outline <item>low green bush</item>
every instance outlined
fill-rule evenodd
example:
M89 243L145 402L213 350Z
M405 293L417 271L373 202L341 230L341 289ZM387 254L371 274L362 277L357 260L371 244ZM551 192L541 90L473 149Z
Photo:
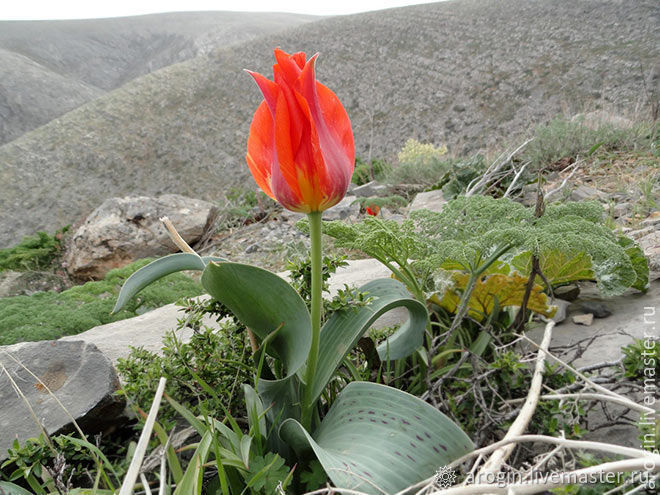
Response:
M66 227L53 236L50 235L45 232L38 232L34 235L24 237L22 241L17 245L13 247L4 249L0 249L0 272L6 270L15 270L19 271L30 270L43 270L49 268L53 261L58 255L61 249L60 240L61 235L69 229Z
M563 158L580 156L584 157L590 155L598 149L611 151L622 150L648 149L653 145L652 136L653 127L647 123L637 123L628 128L624 128L604 123L595 128L585 126L583 119L568 120L559 116L547 124L536 128L534 140L529 143L522 152L522 160L531 162L533 170L549 165Z
M0 345L7 345L23 341L49 340L68 335L74 335L99 325L132 317L158 307L175 302L183 297L192 297L202 294L201 286L189 277L182 274L173 274L162 279L146 288L121 311L116 314L110 314L122 284L133 272L152 260L144 259L133 263L125 267L110 271L103 281L90 282L59 293L53 292L44 292L28 296L17 296L0 299Z

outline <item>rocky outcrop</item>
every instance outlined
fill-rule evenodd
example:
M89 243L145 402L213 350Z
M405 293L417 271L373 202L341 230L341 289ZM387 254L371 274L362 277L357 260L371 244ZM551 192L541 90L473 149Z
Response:
M26 343L0 348L0 363L2 371L0 378L0 460L6 458L7 450L16 438L21 442L28 438L37 437L43 432L36 421L38 420L49 435L73 431L72 416L83 430L89 433L102 431L115 423L125 407L124 399L113 394L119 389L119 381L110 360L94 345L80 341L69 342L61 341L42 341ZM15 388L20 390L20 397Z
M8 297L22 295L31 295L38 292L53 291L59 292L67 287L66 281L60 276L49 272L33 271L20 272L7 270L9 271L0 272L0 297Z
M164 216L169 217L185 241L190 244L197 242L212 225L217 213L215 206L211 203L178 195L169 194L154 198L142 196L135 197L113 198L104 201L86 220L76 231L68 244L65 260L68 272L76 279L102 279L110 269L121 267L141 258L165 255L179 250L172 242L166 230L159 219Z

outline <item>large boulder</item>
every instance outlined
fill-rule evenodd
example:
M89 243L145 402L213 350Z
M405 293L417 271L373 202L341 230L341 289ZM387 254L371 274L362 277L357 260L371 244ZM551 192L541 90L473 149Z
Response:
M110 360L94 345L80 341L69 342L61 341L43 341L18 344L0 348L0 405L0 461L7 457L7 450L17 438L21 443L28 438L37 437L42 433L34 417L39 420L49 435L73 431L72 416L83 430L90 433L103 431L113 425L121 415L125 406L124 399L113 394L119 389L119 381ZM20 388L20 397L14 387Z
M211 203L178 195L169 194L154 198L142 196L136 197L112 198L105 201L96 209L76 231L67 246L66 261L67 269L72 277L85 280L92 279L102 279L109 270L124 266L140 258L164 255L178 251L159 219L164 216L169 217L183 239L191 245L200 240L213 223L217 212L216 207Z

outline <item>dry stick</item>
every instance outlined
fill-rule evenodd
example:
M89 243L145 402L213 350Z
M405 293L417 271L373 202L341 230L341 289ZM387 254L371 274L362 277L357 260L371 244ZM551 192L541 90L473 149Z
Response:
M652 468L648 470L649 457L638 458L606 463L574 471L561 473L550 473L539 481L506 484L506 485L488 483L475 485L461 486L433 492L428 495L445 495L512 494L519 495L541 493L553 488L557 488L565 485L574 484L582 480L588 480L601 474L623 472L635 472L645 470L650 473L660 472L660 455L653 455Z
M476 193L481 188L505 165L522 149L534 139L533 138L526 141L506 157L506 159L500 161L500 158L504 153L493 162L483 174L478 182L466 190L465 196L469 197Z
M599 385L571 366L551 353L545 351L549 356L564 367L575 374L589 385L604 394L619 399L622 405L625 405L631 409L638 410L642 407L646 413L655 413L655 409L648 407L639 405L627 398L600 385ZM539 348L539 345L524 335L516 335L536 347Z
M583 160L578 160L564 170L566 170L569 168L574 168L571 172L562 182L558 187L546 193L545 192L545 197L546 201L553 195L558 193L565 187L567 183L573 176L577 171L579 167Z
M506 198L510 194L518 180L526 168L530 163L531 162L526 162L516 174L513 179L511 183L508 187L503 196L503 198Z
M148 481L145 476L144 473L140 473L140 479L145 491L145 495L152 495L151 489L150 489Z
M521 435L521 436L506 438L485 447L478 449L467 454L447 465L447 468L453 469L471 458L490 453L504 446L519 443L546 443L561 446L565 448L574 449L590 450L608 453L633 458L649 457L658 456L650 451L601 442L577 440L571 440L559 437L555 437L543 435Z
M142 432L139 439L137 446L120 491L118 495L131 495L142 463L144 458L159 409L166 383L166 379L161 376L158 387Z
M629 400L625 400L621 398L603 394L591 393L567 393L565 394L545 394L540 396L540 399L547 400L563 400L568 399L609 401L643 413L649 413L653 412L653 409L640 405L635 404L636 407L633 408ZM520 399L512 399L505 402L511 403L511 404L524 401L521 397Z
M165 226L171 239L176 246L183 252L197 255L197 254L180 235L168 217L164 216L159 219Z
M537 275L542 275L538 253L533 252L531 258L531 271L526 285L524 294L520 308L512 325L512 327L519 331L523 329L526 318L527 308L532 291L534 287ZM543 216L545 211L545 205L543 193L540 184L540 175L539 173L537 196L535 210L535 216L537 219Z
M538 402L542 384L546 355L552 336L552 332L555 322L551 321L546 325L542 342L537 357L536 364L529 391L526 401L516 419L511 426L503 439L507 439L522 435L525 431L536 409ZM500 448L494 452L479 471L478 476L490 473L497 473L508 458L516 445L511 444Z
M199 256L180 235L168 217L164 216L159 219L165 226L172 241L181 251ZM258 349L258 344L254 334L248 327L248 336L253 353L256 353Z

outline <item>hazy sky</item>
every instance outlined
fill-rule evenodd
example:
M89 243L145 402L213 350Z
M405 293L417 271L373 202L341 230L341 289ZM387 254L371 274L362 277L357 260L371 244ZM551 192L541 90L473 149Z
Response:
M125 16L164 12L209 10L264 11L293 12L320 15L340 15L421 3L430 3L435 0L341 0L318 2L310 0L149 0L0 0L0 20L43 19L71 19Z

